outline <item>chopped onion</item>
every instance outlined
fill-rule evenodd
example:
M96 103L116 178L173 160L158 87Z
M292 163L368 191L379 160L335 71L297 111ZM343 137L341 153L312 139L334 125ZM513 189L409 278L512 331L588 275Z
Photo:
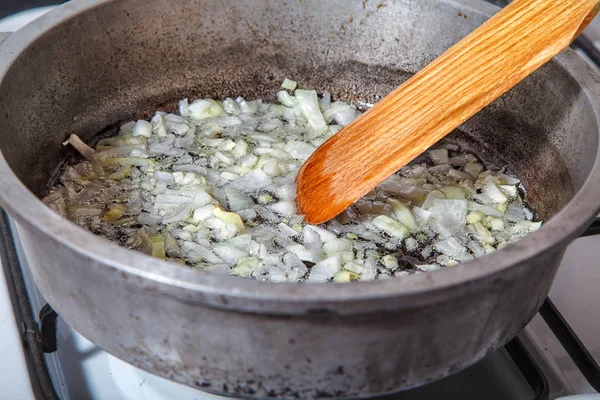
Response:
M410 230L417 230L419 227L414 216L410 210L399 201L395 199L388 199L387 202L392 206L394 214L398 221L408 228Z
M338 257L329 257L319 262L311 268L310 274L306 282L325 282L333 278L334 275L340 270L341 266L340 261Z
M320 110L317 94L315 90L309 90L297 89L295 92L295 96L303 115L306 119L311 127L316 133L318 135L323 134L327 129L327 125L323 116Z
M282 201L269 205L269 208L281 215L290 217L296 214L296 207L295 202L291 201Z
M497 187L494 181L491 175L484 179L483 193L496 203L501 204L507 203L508 199L504 193Z
M135 124L135 125L133 129L133 136L143 136L149 138L152 134L152 132L153 128L151 123L147 121L143 120L138 120Z
M352 249L352 244L349 240L345 239L333 239L323 244L322 248L325 255L330 255L338 253L346 252L350 252Z
M71 134L68 140L62 143L64 147L69 144L75 148L81 155L87 159L91 158L91 157L95 152L95 150L88 146L75 134Z
M391 218L384 215L380 215L373 219L373 225L385 232L391 236L399 239L403 239L408 233L408 229L403 225L399 222L394 220Z
M297 214L295 176L304 161L327 139L360 114L354 105L332 99L326 92L321 99L314 90L296 89L296 82L286 79L277 95L281 104L227 97L221 102L210 99L183 100L178 103L179 115L157 112L150 121L130 121L121 127L119 136L100 140L95 151L73 134L68 142L88 160L66 168L58 186L43 200L49 207L80 225L156 257L192 265L202 270L274 282L344 282L390 278L438 270L491 253L540 228L542 222L533 222L534 215L523 202L517 187L520 180L495 169L458 144L442 141L412 164L403 168L332 221L320 226L309 225Z
M245 232L245 226L239 215L233 212L227 212L223 211L220 207L216 206L213 210L213 214L222 221L227 224L232 224L238 232Z
M294 91L297 87L297 82L287 78L286 77L281 85L282 88L287 90Z
M467 206L467 200L458 200L436 199L433 205L429 210L431 212L430 223L433 230L444 238L451 236L461 229L463 229L466 224Z
M250 198L240 191L235 189L231 187L227 187L225 190L225 194L226 194L229 207L232 211L237 211L254 207L254 202Z
M431 150L428 152L429 156L430 157L434 164L448 164L449 159L448 150L444 148L441 149Z

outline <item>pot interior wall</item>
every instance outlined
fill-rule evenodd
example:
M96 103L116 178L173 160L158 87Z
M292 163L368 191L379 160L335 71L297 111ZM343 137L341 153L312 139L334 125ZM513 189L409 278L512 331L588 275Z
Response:
M398 0L381 2L334 0L324 2L317 0L290 1L268 0L211 0L174 2L167 0L127 0L108 2L66 21L57 28L43 34L24 51L2 82L0 89L0 149L18 177L37 195L43 195L56 169L73 151L60 145L73 131L86 140L103 131L109 131L116 123L158 108L172 106L174 100L181 98L238 96L273 98L285 76L299 80L302 86L330 92L334 97L355 102L374 102L482 23L484 18L468 7L457 13L451 1L431 2ZM597 146L596 122L587 98L577 82L554 61L461 127L488 157L510 165L512 170L523 178L532 204L545 219L558 211L584 182L593 162Z

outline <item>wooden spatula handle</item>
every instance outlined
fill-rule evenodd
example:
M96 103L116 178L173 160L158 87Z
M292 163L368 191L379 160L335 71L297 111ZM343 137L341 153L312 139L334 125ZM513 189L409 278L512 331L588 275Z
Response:
M594 17L599 9L600 0L516 0L442 55L325 143L307 160L297 176L297 200L299 208L309 223L319 223L331 219L491 102L511 88L569 45Z

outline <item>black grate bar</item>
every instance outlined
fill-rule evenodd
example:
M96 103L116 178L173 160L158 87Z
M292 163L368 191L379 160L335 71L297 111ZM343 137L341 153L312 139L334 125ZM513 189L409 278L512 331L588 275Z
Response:
M26 357L28 370L35 397L39 400L59 400L48 371L36 322L32 311L21 270L12 233L8 223L7 215L0 209L0 257L6 278L8 288L17 324L20 328L20 332Z
M600 218L597 218L579 238L584 237L598 235L600 234ZM599 66L600 68L600 63Z
M598 392L600 392L600 368L597 363L576 334L550 299L548 298L542 306L539 312L545 321L578 368L579 368L590 385Z
M504 346L505 351L514 363L515 363L534 392L535 397L532 400L547 400L549 397L549 385L545 376L537 364L533 359L519 338L516 338Z

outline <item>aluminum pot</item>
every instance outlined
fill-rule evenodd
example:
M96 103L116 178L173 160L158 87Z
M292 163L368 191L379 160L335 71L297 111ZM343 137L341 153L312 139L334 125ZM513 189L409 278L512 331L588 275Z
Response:
M364 397L417 386L450 374L472 364L514 337L537 311L548 292L566 245L597 215L600 184L598 107L600 83L594 72L573 52L567 51L466 123L461 129L480 152L509 166L523 179L532 205L546 221L542 229L517 243L475 261L441 271L381 281L346 284L275 284L205 273L129 251L81 229L46 208L37 198L45 193L59 166L72 153L60 144L72 131L87 139L114 131L115 123L160 108L169 108L180 97L241 95L272 98L285 75L300 80L303 86L329 91L334 97L355 102L374 102L487 19L498 9L476 0L387 0L381 1L313 0L199 0L195 1L145 0L77 0L62 6L9 37L0 47L0 202L17 221L35 280L48 302L80 333L116 356L143 369L205 391L240 397L321 398Z

